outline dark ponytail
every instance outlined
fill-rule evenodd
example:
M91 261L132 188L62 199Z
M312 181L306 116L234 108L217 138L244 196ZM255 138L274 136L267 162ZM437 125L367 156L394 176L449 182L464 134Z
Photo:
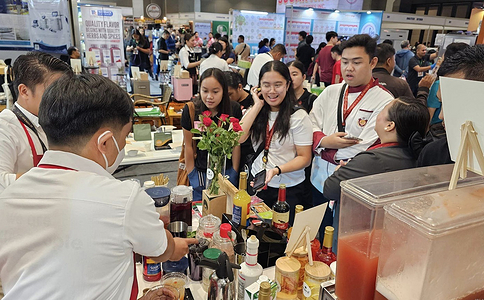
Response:
M223 47L219 42L216 42L212 43L212 44L209 49L209 53L210 55L212 54L216 54L222 51L223 51Z

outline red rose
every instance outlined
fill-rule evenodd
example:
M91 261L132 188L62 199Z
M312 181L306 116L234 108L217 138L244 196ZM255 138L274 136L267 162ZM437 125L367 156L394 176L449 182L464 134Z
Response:
M211 112L208 110L205 111L201 114L206 117L210 117L211 116Z
M234 117L230 117L230 119L229 119L231 123L239 123L239 119L238 119Z
M226 119L230 116L226 114L221 114L220 119L223 123L224 121L225 123Z
M203 120L203 124L207 127L209 127L212 123L213 122L212 119L211 119L208 117L204 117Z
M239 132L243 130L241 126L238 122L236 124L235 122L231 125L233 126L233 130L236 132Z

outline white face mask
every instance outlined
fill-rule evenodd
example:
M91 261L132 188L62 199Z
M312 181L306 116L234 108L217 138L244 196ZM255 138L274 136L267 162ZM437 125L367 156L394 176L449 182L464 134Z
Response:
M105 163L105 167L106 171L112 174L114 173L124 158L125 157L125 153L124 148L120 150L117 142L113 135L112 137L118 152L115 162L110 166L107 164L109 164L106 156L104 153L101 153L104 159ZM98 144L100 143L100 139L105 135L111 131L106 131L98 137Z

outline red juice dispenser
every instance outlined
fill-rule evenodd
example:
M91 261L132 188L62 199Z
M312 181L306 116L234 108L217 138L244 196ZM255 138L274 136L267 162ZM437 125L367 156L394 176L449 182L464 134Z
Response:
M446 299L467 300L484 299L484 183L418 197L410 197L405 201L401 201L385 207L385 218L381 246L376 288L378 296L374 299L407 300Z
M373 300L375 295L375 286L384 216L384 206L392 203L435 192L447 190L453 168L453 164L412 169L369 176L345 181L341 183L342 194L341 199L338 243L336 279L336 294L339 300ZM459 186L473 185L484 182L484 178L470 172L468 179L459 182Z

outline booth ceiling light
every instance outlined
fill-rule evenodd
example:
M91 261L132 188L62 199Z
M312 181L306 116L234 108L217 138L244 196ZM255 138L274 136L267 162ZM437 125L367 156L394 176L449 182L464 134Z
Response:
M166 15L163 19L164 20L166 21L167 19Z
M306 10L310 12L314 11L313 8L309 8Z
M335 13L339 13L340 11L339 10L335 10Z
M367 11L367 14L371 14L372 12L371 11Z
M265 12L255 11L245 10L241 10L242 13L251 14L267 15L269 13Z

